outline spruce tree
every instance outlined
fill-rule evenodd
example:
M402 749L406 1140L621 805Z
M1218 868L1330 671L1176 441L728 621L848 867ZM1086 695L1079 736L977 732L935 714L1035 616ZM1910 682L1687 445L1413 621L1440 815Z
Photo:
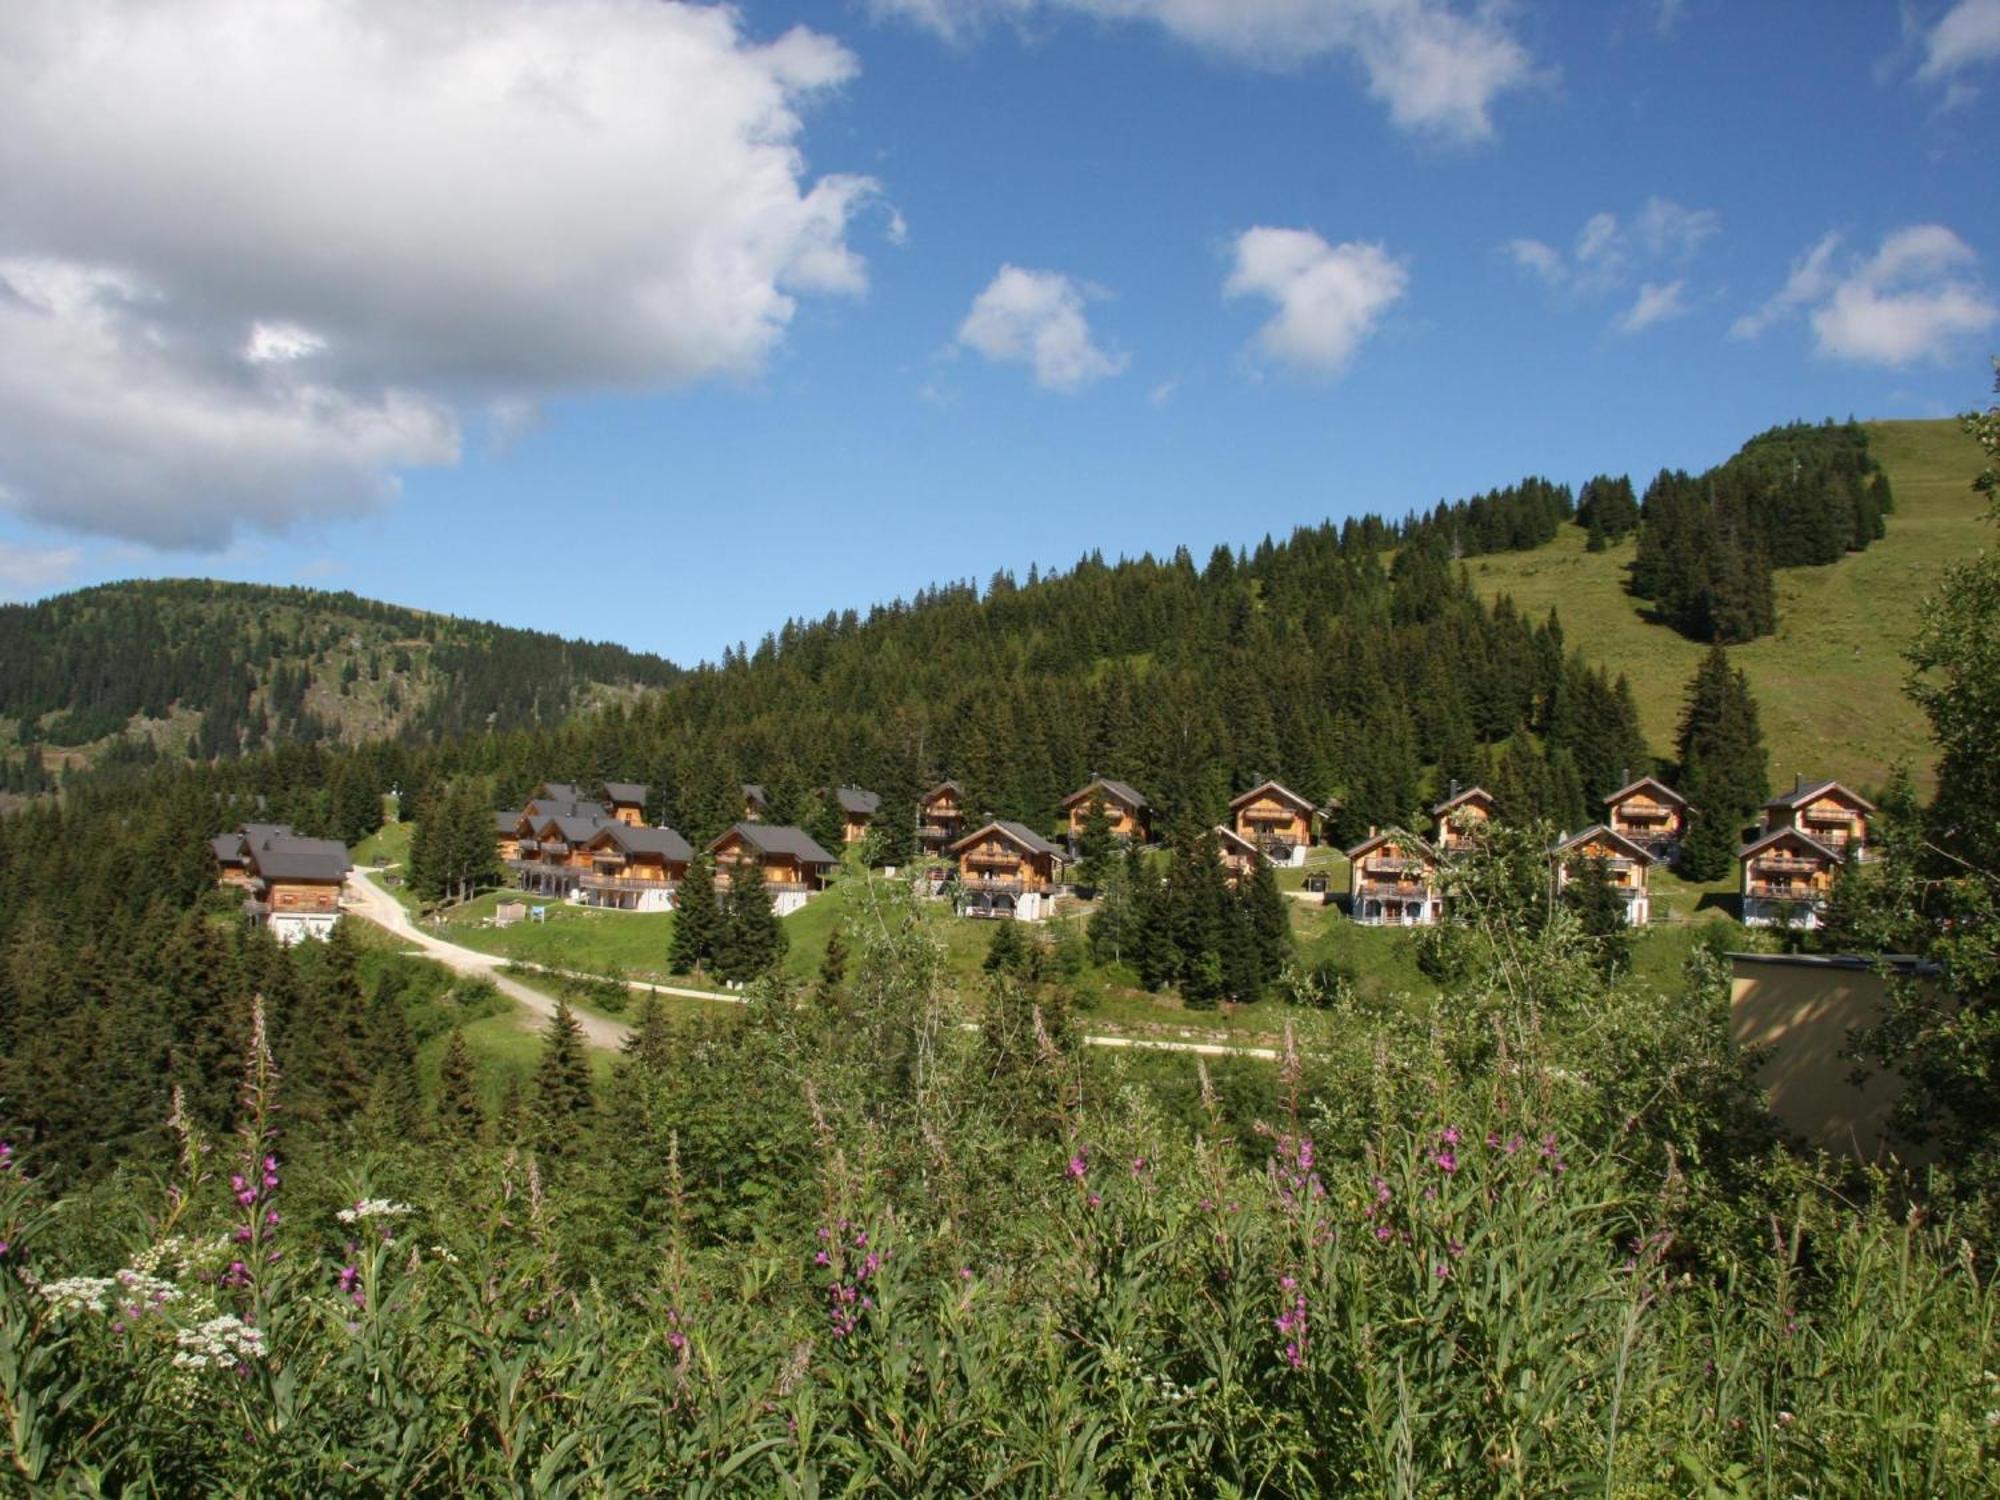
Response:
M676 896L674 925L670 941L669 966L671 972L682 975L692 974L715 960L721 917L711 862L707 853L696 853L679 885Z
M1680 763L1680 790L1695 810L1681 853L1683 871L1693 880L1716 880L1729 872L1742 826L1756 816L1769 795L1768 754L1763 742L1756 704L1744 674L1731 666L1726 651L1718 644L1707 653L1688 686L1676 744Z
M1107 863L1114 853L1116 842L1112 829L1111 815L1101 791L1093 794L1087 805L1078 840L1078 857L1075 869L1077 884L1094 889L1102 885Z
M781 962L789 941L775 910L761 865L751 858L734 865L722 915L715 957L717 970L725 980L744 984L761 976Z
M1605 861L1595 858L1572 861L1562 895L1563 903L1576 913L1586 936L1594 943L1599 968L1609 977L1629 967L1632 935L1627 918L1626 902L1611 879Z
M621 1044L621 1050L626 1056L647 1067L657 1071L665 1069L671 1061L674 1051L672 1024L665 1008L654 993L647 991L643 995L630 1032Z
M1290 904L1278 885L1275 868L1267 862L1260 860L1252 876L1239 887L1255 953L1255 970L1260 993L1276 982L1292 954Z
M549 1156L558 1157L581 1153L586 1143L583 1138L594 1102L591 1067L582 1028L567 1003L561 1000L543 1033L543 1051L534 1075L532 1124L536 1149Z
M387 990L377 995L370 1008L368 1046L371 1077L368 1114L377 1132L387 1141L410 1141L423 1134L425 1123L422 1092L416 1069L415 1049L400 996Z
M820 1004L836 1009L843 1003L847 952L841 924L836 922L828 934L817 979L815 993Z
M438 1134L444 1141L464 1144L478 1141L484 1133L485 1117L478 1090L475 1065L461 1028L455 1025L449 1035L440 1063L436 1109Z

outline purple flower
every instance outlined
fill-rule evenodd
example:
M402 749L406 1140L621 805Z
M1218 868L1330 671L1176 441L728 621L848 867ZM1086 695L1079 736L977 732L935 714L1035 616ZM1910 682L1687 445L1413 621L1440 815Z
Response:
M1460 1141L1460 1133L1456 1127L1447 1127L1441 1134L1441 1142L1447 1146L1456 1146Z
M1455 1173L1458 1165L1455 1154L1449 1150L1445 1150L1433 1155L1433 1162L1443 1171L1448 1174Z
M1087 1158L1085 1152L1078 1150L1070 1159L1067 1165L1067 1175L1074 1180L1081 1180L1087 1173Z
M1384 1225L1376 1227L1375 1236L1379 1242L1387 1243L1391 1237L1391 1231L1388 1226Z
M1441 1262L1436 1264L1435 1269L1435 1275L1439 1280L1449 1279L1451 1272L1449 1265L1445 1263Z

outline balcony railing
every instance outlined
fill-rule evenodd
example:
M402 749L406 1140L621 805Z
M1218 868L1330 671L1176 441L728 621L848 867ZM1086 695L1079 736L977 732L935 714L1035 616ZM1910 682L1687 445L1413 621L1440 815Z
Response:
M1355 895L1364 898L1381 898L1401 900L1418 900L1427 898L1430 888L1422 882L1387 882L1364 879L1355 887Z
M1746 894L1752 898L1805 904L1822 900L1826 897L1824 892L1812 886L1765 882L1753 880L1749 884Z
M672 893L677 887L677 882L655 879L644 879L602 874L585 874L579 883L586 890L603 891L619 893L642 893L664 890Z
M1428 861L1400 856L1383 856L1364 861L1362 869L1370 873L1427 872L1429 868Z
M1767 872L1775 874L1814 874L1821 868L1822 862L1805 857L1785 856L1768 856L1752 863L1753 878L1759 872Z
M971 893L1023 895L1030 889L1026 882L1018 878L984 877L971 877L961 880L961 887Z

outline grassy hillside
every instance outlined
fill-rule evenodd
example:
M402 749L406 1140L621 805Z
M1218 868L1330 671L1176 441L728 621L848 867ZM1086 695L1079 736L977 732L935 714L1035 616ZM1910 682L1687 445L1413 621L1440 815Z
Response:
M1732 649L1758 695L1776 783L1799 771L1878 784L1899 760L1927 780L1930 753L1923 718L1903 693L1903 650L1915 630L1919 605L1947 563L1987 543L1980 500L1968 486L1980 467L1979 449L1951 420L1868 423L1871 453L1889 473L1897 504L1884 539L1830 567L1789 569L1777 574L1780 621L1776 635ZM1592 555L1581 527L1567 527L1558 541L1536 551L1479 556L1466 564L1476 585L1488 599L1504 592L1536 618L1557 607L1569 641L1631 680L1647 736L1657 754L1670 752L1684 686L1705 648L1646 618L1644 603L1623 591L1632 540Z

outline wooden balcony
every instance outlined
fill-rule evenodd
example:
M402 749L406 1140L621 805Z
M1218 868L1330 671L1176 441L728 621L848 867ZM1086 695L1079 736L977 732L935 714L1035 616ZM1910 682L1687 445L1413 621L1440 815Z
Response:
M1800 874L1809 875L1816 874L1822 867L1824 862L1803 856L1766 856L1753 861L1751 867L1753 879L1761 873L1788 875Z
M1354 887L1354 895L1359 898L1374 898L1407 901L1427 899L1432 890L1425 881L1377 881L1364 878Z
M1797 903L1802 904L1825 900L1825 891L1810 885L1758 881L1753 878L1749 883L1745 894L1754 899Z
M583 875L579 883L583 889L596 891L641 894L659 890L673 891L679 883L667 880L631 878L611 874L597 873Z
M996 894L1021 895L1039 887L1032 887L1025 881L1019 878L989 877L972 877L961 880L961 886L965 891L986 894Z

